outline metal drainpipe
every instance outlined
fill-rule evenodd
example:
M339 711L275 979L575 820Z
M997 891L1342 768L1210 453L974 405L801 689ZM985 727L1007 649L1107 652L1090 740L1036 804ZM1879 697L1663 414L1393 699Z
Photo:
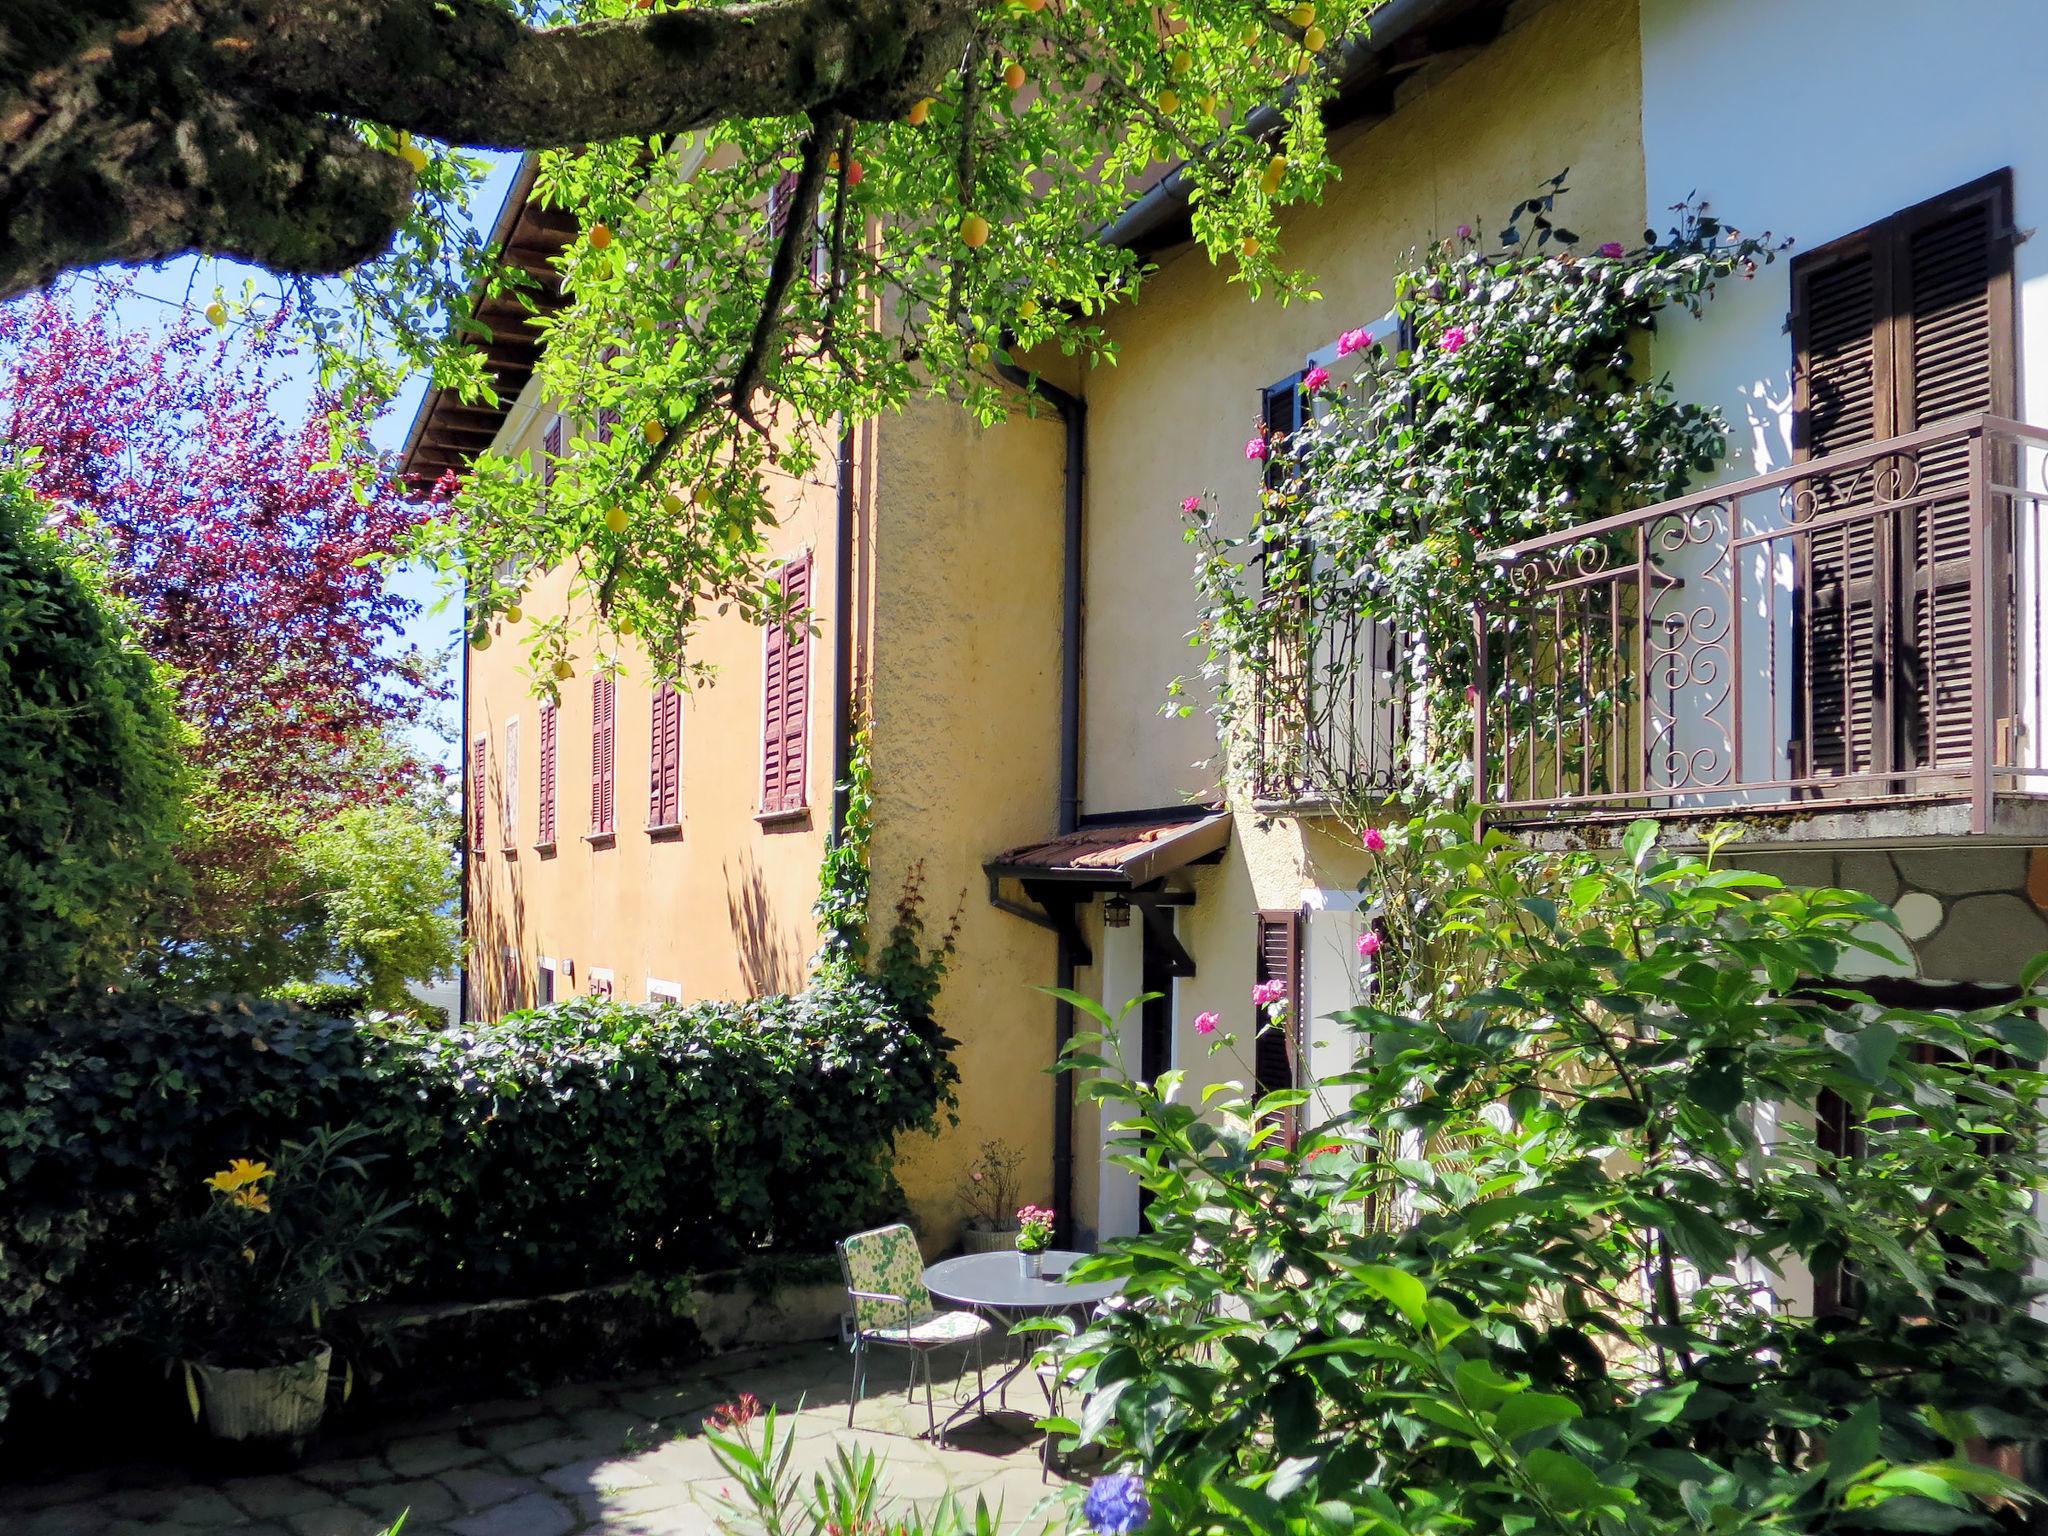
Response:
M1060 835L1074 831L1080 816L1080 730L1083 605L1083 558L1086 401L1006 362L996 369L1007 381L1052 405L1064 425L1065 439L1060 688L1059 778L1056 823ZM1056 1241L1064 1245L1073 1242L1073 1141L1075 1086L1072 1074L1060 1074L1055 1078L1053 1113L1053 1207L1057 1215ZM1066 1049L1075 1034L1075 1012L1070 1003L1055 1001L1055 1058ZM1071 943L1062 935L1056 940L1056 986L1072 989L1076 966Z
M837 551L833 616L835 663L833 734L834 747L832 819L827 842L836 844L845 825L849 798L853 725L853 623L852 619L854 496L854 439L851 425L842 419L837 465Z
M460 875L458 924L464 943L458 974L458 1016L454 1024L459 1028L469 1021L472 948L470 883L472 876L471 774L473 757L470 732L470 612L464 592L463 624L459 637L461 652L459 718L460 806L460 830L457 847Z

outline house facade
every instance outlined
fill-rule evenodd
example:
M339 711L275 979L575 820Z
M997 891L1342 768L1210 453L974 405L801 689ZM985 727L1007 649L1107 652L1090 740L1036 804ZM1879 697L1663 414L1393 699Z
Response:
M1729 460L1675 505L1616 509L1610 540L1638 578L1573 585L1574 613L1607 626L1634 687L1627 719L1544 761L1505 718L1465 720L1488 818L1535 840L1603 846L1637 815L1659 816L1679 843L1720 819L1745 824L1739 856L1797 881L1839 883L1897 904L1906 931L1891 980L1922 1002L1993 996L2048 939L2038 572L2048 441L2023 424L2042 396L2048 248L2029 238L2048 177L2048 109L2032 89L2048 46L2021 0L1935 17L1900 0L1392 0L1356 48L1330 120L1340 180L1282 222L1285 255L1317 276L1317 302L1254 304L1192 242L1170 177L1108 231L1157 263L1136 302L1108 317L1117 367L1043 358L1042 410L987 430L936 406L858 432L845 480L793 488L784 555L814 572L807 818L764 816L760 747L771 638L741 627L708 635L719 676L681 703L678 827L617 826L605 847L561 819L552 855L488 827L471 866L473 971L516 955L521 992L482 990L477 1014L532 999L541 959L575 959L577 991L601 968L619 996L714 996L798 983L845 721L872 721L877 907L919 866L935 919L962 900L959 949L940 1005L964 1074L958 1130L906 1149L903 1175L929 1246L944 1244L961 1216L951 1189L980 1140L996 1135L1026 1150L1026 1197L1059 1207L1078 1242L1138 1227L1136 1184L1100 1153L1110 1129L1048 1066L1081 1020L1034 988L1067 984L1123 1013L1119 1044L1134 1069L1271 1084L1347 1065L1352 1042L1325 1019L1357 1000L1367 852L1337 818L1262 777L1256 751L1226 763L1186 639L1198 619L1180 501L1201 494L1249 527L1262 480L1243 443L1341 333L1388 316L1407 253L1466 224L1493 230L1513 204L1568 167L1570 224L1587 246L1667 226L1672 205L1703 198L1730 222L1794 239L1788 255L1651 337L1649 359L1680 399L1718 406L1732 426ZM485 805L516 716L521 827L537 825L537 714L511 645L471 657L470 738L484 740ZM662 738L654 699L629 664L616 701L619 817L638 818L639 771ZM593 708L579 675L555 719L558 794L585 794ZM1297 1034L1255 1039L1251 991L1261 981L1286 985ZM1501 553L1548 593L1573 540ZM1394 745L1363 732L1364 777L1388 774ZM520 398L501 432L545 430L539 403ZM1214 1011L1240 1043L1216 1053L1194 1021ZM1535 651L1488 657L1500 677L1555 660Z

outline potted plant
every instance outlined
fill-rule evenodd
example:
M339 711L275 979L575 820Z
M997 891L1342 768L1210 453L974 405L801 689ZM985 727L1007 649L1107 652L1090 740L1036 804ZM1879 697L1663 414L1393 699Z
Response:
M216 1440L275 1443L296 1453L317 1429L325 1413L332 1349L322 1335L323 1319L371 1289L378 1260L402 1234L396 1220L405 1203L386 1200L368 1175L375 1157L360 1150L366 1129L317 1129L305 1141L282 1143L271 1162L239 1157L204 1181L207 1203L193 1215L166 1227L162 1239L167 1275L155 1303L155 1332L182 1374L191 1410Z
M959 1189L969 1214L962 1236L963 1252L971 1253L1008 1251L1014 1247L1017 1228L1014 1212L1018 1201L1018 1173L1025 1160L1023 1153L998 1138L985 1141L977 1158L968 1166Z
M1054 1234L1055 1211L1027 1204L1016 1212L1017 1228L1015 1244L1025 1278L1037 1278L1041 1274L1043 1254L1050 1247Z

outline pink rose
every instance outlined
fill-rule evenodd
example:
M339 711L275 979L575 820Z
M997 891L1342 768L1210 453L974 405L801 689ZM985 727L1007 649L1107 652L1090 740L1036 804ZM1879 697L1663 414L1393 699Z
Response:
M1181 509L1184 515L1193 516L1201 510L1202 500L1199 495L1192 495L1183 499L1181 503Z
M1457 229L1457 236L1460 241L1470 241L1473 236L1472 227L1468 224L1460 224Z
M1341 358L1369 348L1373 345L1373 337L1371 332L1363 328L1344 331L1337 341L1337 355Z
M1387 846L1385 838L1379 829L1375 827L1369 827L1365 831L1363 839L1364 847L1369 851L1376 853L1383 852Z
M1625 255L1625 249L1619 242L1611 241L1599 245L1597 254L1611 259L1620 258Z
M1269 445L1264 435L1257 435L1247 441L1244 451L1247 460L1258 462L1266 461L1269 456Z
M1330 383L1330 373L1318 364L1308 369L1301 380L1301 387L1306 391L1311 393L1322 390Z
M1468 337L1466 329L1461 326L1452 326L1445 331L1441 340L1442 349L1449 353L1456 353L1466 344Z
M1286 982L1275 980L1257 984L1252 990L1251 999L1254 1004L1263 1007L1285 1000L1288 991Z
M1193 1027L1198 1034L1206 1036L1214 1033L1220 1025L1220 1015L1214 1011L1205 1011L1195 1018Z
M1369 931L1361 935L1357 943L1357 952L1363 958L1369 959L1378 953L1383 946L1383 939L1377 931Z

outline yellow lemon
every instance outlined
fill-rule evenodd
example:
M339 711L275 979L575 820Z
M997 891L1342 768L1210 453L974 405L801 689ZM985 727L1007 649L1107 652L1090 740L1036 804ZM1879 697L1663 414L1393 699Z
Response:
M1285 178L1289 163L1286 156L1275 154L1269 161L1262 178L1266 187L1269 192L1278 188Z
M983 342L974 342L968 349L969 360L978 365L984 364L989 360L991 353L989 346Z
M1242 256L1248 259L1258 256L1262 248L1260 241L1254 237L1245 237L1241 242L1240 248Z
M228 313L224 305L217 301L208 305L204 313L208 322L216 328L223 328L227 322Z
M614 506L607 509L604 515L604 522L609 531L615 534L623 534L628 524L627 514L622 508Z
M479 623L472 631L470 637L471 648L477 651L484 651L489 649L492 639L491 632L487 624Z
M519 604L514 603L507 606L504 616L508 623L517 624L523 620L523 609Z
M1039 303L1035 298L1027 297L1019 302L1016 312L1019 318L1027 321L1033 318L1039 313L1040 307Z
M1311 52L1321 52L1327 43L1327 33L1321 26L1310 25L1303 33L1303 45Z
M1218 99L1214 93L1208 93L1200 98L1200 104L1204 114L1214 117L1219 116Z
M679 516L684 510L685 504L682 498L673 493L669 493L663 496L662 505L664 512L671 516Z
M908 122L913 125L922 125L927 121L932 103L932 98L927 97L920 100L911 107L907 115Z
M1306 29L1316 22L1317 12L1315 5L1308 3L1302 3L1294 6L1288 13L1288 20L1297 27Z
M645 440L651 445L658 446L666 436L666 428L660 421L650 420L643 424L642 431Z
M964 243L971 249L980 249L985 243L991 231L987 220L977 213L970 212L961 219L959 226L959 233Z
M1194 61L1191 52L1185 49L1180 49L1173 54L1171 60L1171 70L1176 75L1185 75L1192 71Z
M606 224L600 222L591 227L588 238L592 250L603 251L612 243L612 232Z
M1020 63L1013 61L1004 70L1004 84L1012 90L1020 89L1026 82L1026 72Z
M574 669L572 664L567 658L557 660L552 669L554 678L559 681L565 681L574 677Z
M1163 114L1170 116L1178 112L1180 105L1180 99L1177 92L1169 88L1160 92L1156 100L1159 111Z

